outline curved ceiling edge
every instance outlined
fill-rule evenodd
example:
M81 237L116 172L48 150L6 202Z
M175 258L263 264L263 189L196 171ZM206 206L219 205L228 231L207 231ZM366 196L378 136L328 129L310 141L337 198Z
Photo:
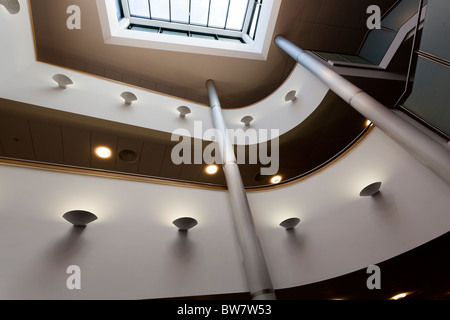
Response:
M66 165L11 158L4 157L0 156L0 165L7 165L32 168L51 171L85 175L139 182L151 183L193 188L224 191L227 187L214 184L210 184L203 182L184 181L159 177L152 177L143 175L89 168L77 167ZM344 158L356 148L372 131L374 127L372 124L345 149L337 155L311 171L297 177L292 178L287 181L280 184L265 185L260 187L245 187L246 192L255 192L268 191L283 188L306 180L328 168Z
M279 167L278 174L283 175L283 183L271 185L269 180L272 176L265 176L256 180L262 164L240 164L241 171L246 189L250 191L258 191L277 188L301 181L327 168L344 157L366 138L373 128L373 125L365 126L365 120L343 101L333 94L329 93L313 114L297 127L281 136L279 140ZM170 135L166 133L88 117L7 100L0 99L0 114L4 119L0 119L5 126L4 134L13 134L8 127L27 123L35 131L41 125L50 130L64 134L77 131L77 135L85 136L87 132L94 136L98 135L116 137L117 141L138 143L154 147L152 154L162 160L166 153L170 153L175 143L170 142ZM69 158L62 162L47 161L43 159L56 159L58 152L54 149L52 154L43 156L42 152L40 158L18 158L11 154L1 154L0 161L45 169L52 169L76 173L97 174L108 177L150 182L159 182L187 186L224 189L226 185L221 174L216 177L191 178L167 176L152 169L153 175L146 171L124 171L118 167L114 169L97 167L93 164L80 166L79 162ZM306 167L300 164L303 158L317 157L317 148L328 148L319 152L323 155L313 163L309 163ZM347 137L342 141L333 140L334 143L326 143L329 136L342 135L347 131ZM192 170L196 172L206 165L184 165L184 170ZM64 139L63 150L71 149L70 135ZM312 149L303 143L299 136L318 145ZM148 161L144 154L149 154L144 151L137 151L145 158L139 157L139 161ZM119 142L114 153L120 152L123 143ZM296 170L289 173L286 168L293 167L291 162L295 164ZM39 145L39 136L30 138ZM95 146L82 144L83 148L92 148ZM339 119L346 119L351 122L344 123ZM203 141L203 149L209 144ZM328 132L324 136L321 132ZM348 131L351 126L353 130Z
M307 172L298 176L288 179L278 184L266 185L258 187L247 187L245 188L247 192L259 192L268 190L279 189L293 185L299 183L316 175L329 168L338 162L342 160L354 150L358 147L360 143L364 141L372 132L375 127L372 123L365 129L349 144L337 154L318 166Z

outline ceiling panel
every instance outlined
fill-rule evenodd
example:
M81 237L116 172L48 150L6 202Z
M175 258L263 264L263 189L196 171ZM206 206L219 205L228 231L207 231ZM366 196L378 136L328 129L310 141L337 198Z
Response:
M197 179L204 167L203 164L192 164L188 166L183 166L183 167L180 174L180 179L190 181L196 181Z
M166 148L163 161L160 172L159 174L162 176L173 179L179 179L184 164L177 165L173 163L171 156L173 146L172 146L167 145Z
M86 64L86 72L91 74L103 77L105 76L105 69L101 67L96 66L88 64Z
M65 163L69 165L84 167L89 167L90 165L91 150L90 145L90 132L86 130L76 128L68 127L63 127L62 131L64 154Z
M21 158L30 160L35 158L31 136L28 121L24 119L12 118L14 117L0 116L0 138L3 148L3 150L6 156L16 158Z
M161 169L162 164L164 157L166 146L164 145L147 142L144 142L142 152L140 159L139 168L139 173L151 176L157 176Z
M49 162L64 163L63 148L62 140L61 127L56 125L47 124L39 122L34 121L30 121L30 129L32 136L36 156L36 160L40 161Z

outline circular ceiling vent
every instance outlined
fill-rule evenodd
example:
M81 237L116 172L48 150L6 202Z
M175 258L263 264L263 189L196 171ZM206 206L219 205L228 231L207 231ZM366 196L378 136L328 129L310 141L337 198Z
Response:
M129 163L131 163L137 161L138 157L137 153L135 151L127 149L126 149L119 151L119 158L123 161Z

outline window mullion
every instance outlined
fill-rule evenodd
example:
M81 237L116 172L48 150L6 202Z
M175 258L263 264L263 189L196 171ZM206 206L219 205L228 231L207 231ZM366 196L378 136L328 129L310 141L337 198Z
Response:
M192 23L190 22L191 20L191 13L192 7L191 9L192 5L192 0L189 0L189 7L188 20L188 24Z
M209 27L210 10L211 8L211 0L209 0L208 15L207 19L207 23L206 26Z
M171 0L169 0L169 21L172 22L171 6Z
M125 19L126 18L130 18L130 12L128 2L128 0L121 0L122 7Z
M149 8L149 15L150 19L152 19L151 8L151 0L148 0Z
M250 0L248 4L246 14L242 28L242 32L245 33L247 33L249 26L251 22L254 11L259 4L257 3L260 3L256 0Z
M224 29L227 29L227 24L229 13L230 6L231 2L231 0L228 0L228 4L226 16L225 22Z

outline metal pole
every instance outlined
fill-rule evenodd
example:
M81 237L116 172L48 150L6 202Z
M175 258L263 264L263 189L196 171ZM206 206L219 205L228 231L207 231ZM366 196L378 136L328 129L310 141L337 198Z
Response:
M234 222L237 232L238 239L240 244L248 286L253 300L274 300L276 299L270 277L262 250L256 233L250 208L247 197L236 160L233 146L227 135L227 128L224 120L220 103L214 84L213 80L207 80L206 85L208 92L213 120L215 127L219 134L218 141L219 147L223 162L223 169L225 174L231 206Z
M437 174L450 185L450 150L430 137L397 115L393 112L347 80L321 63L301 49L281 36L277 36L274 41L278 46L299 63L317 77L334 92L361 114L371 121L381 130L389 136L422 163Z

